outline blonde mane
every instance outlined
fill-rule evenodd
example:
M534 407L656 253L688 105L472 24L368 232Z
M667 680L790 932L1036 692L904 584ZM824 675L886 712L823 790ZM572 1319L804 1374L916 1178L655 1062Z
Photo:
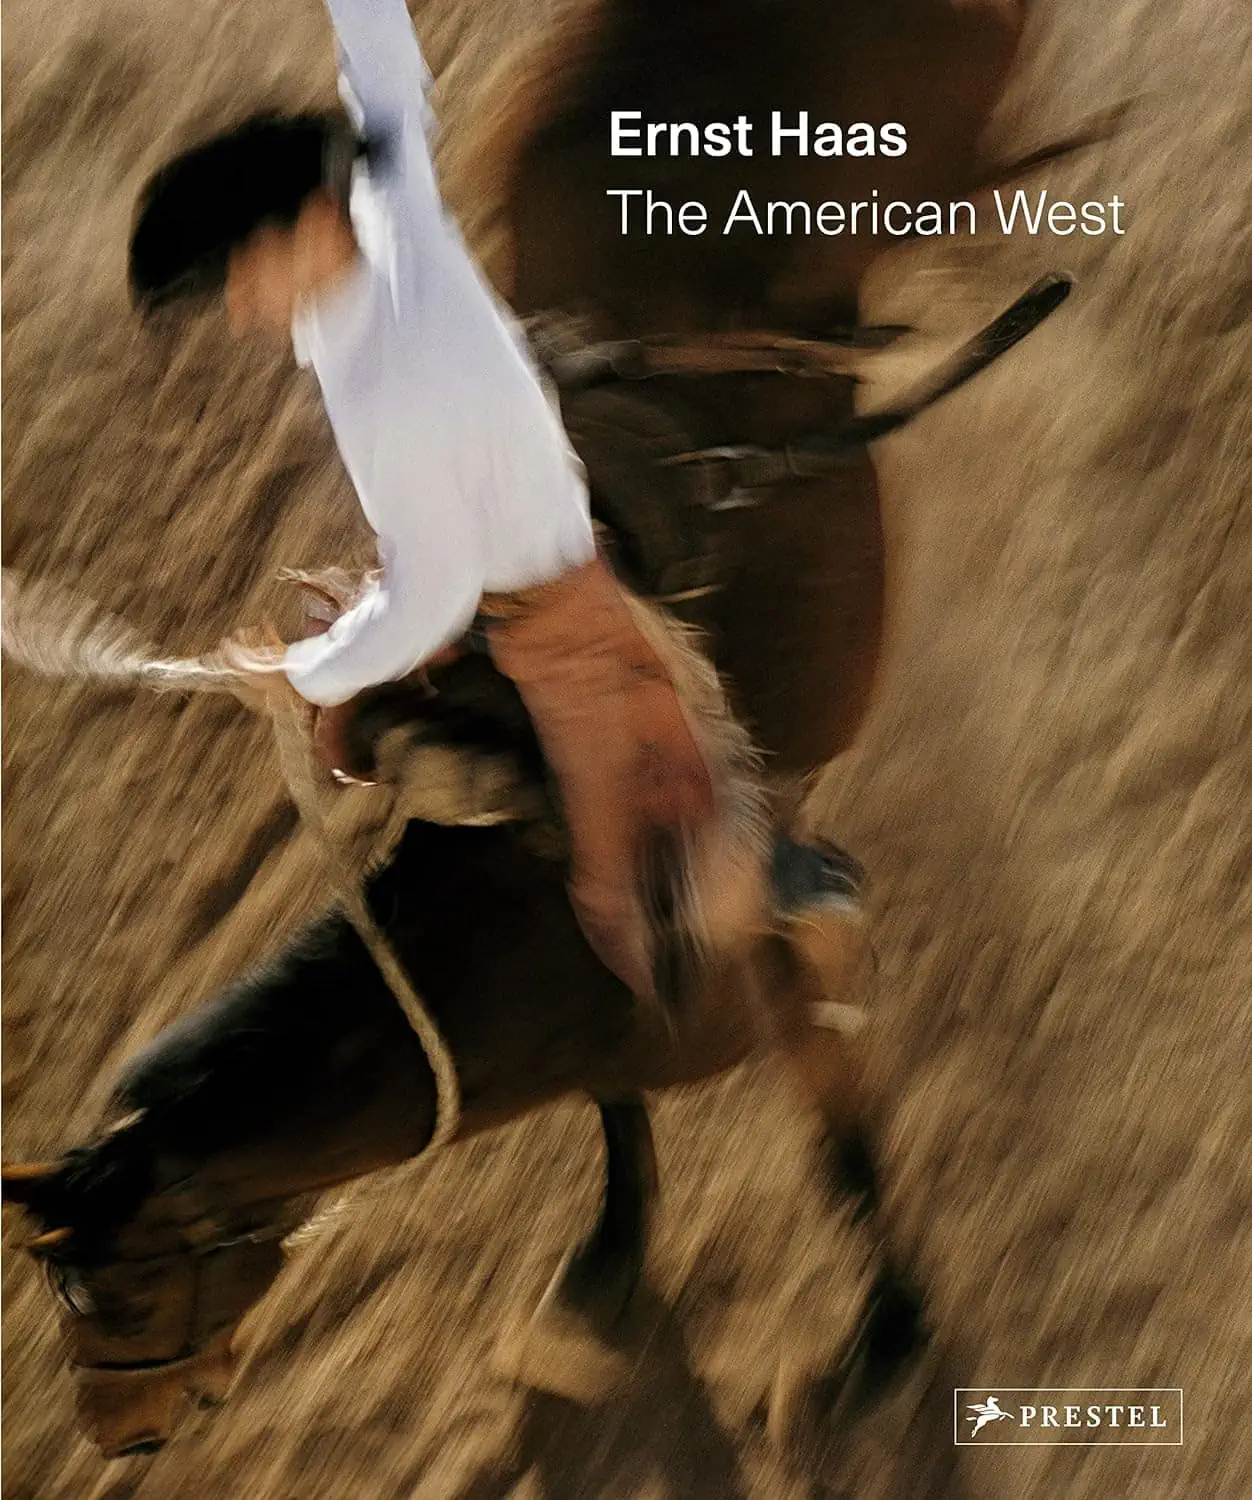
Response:
M506 300L512 296L515 272L514 247L508 212L521 157L534 137L561 112L595 60L611 12L607 0L558 0L541 26L505 49L473 89L473 102L454 138L447 140L447 182L456 200L463 229L487 275Z

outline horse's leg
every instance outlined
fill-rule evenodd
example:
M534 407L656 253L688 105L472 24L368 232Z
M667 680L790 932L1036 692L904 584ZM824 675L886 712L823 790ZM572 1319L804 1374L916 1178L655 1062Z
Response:
M863 1237L872 1278L852 1340L836 1360L815 1371L793 1361L781 1369L771 1405L771 1424L777 1434L790 1426L798 1400L819 1383L833 1397L854 1383L861 1398L875 1394L925 1342L921 1297L902 1268L891 1245L883 1217L876 1147L869 1121L856 1043L846 1027L848 984L863 939L853 922L819 913L768 939L761 972L778 1048L788 1064L804 1101L817 1112L820 1124L818 1166L822 1188L832 1211L850 1207L856 1232Z
M561 1307L610 1327L621 1315L643 1275L653 1208L657 1191L657 1168L648 1112L641 1095L627 1100L598 1104L605 1146L605 1182L599 1217L591 1235L572 1249L545 1296Z
M819 1022L794 1042L788 1054L807 1094L819 1111L821 1126L818 1163L821 1183L832 1210L851 1204L854 1221L864 1227L877 1266L864 1321L862 1350L870 1383L879 1383L922 1343L921 1300L899 1266L883 1222L876 1145L864 1111L859 1066L851 1042L837 1030Z
M605 1146L605 1180L599 1216L592 1233L569 1252L529 1321L507 1331L496 1353L496 1369L520 1383L583 1402L604 1401L620 1389L629 1373L629 1359L608 1342L642 1277L657 1186L657 1169L647 1108L641 1096L635 1095L619 1101L598 1103Z

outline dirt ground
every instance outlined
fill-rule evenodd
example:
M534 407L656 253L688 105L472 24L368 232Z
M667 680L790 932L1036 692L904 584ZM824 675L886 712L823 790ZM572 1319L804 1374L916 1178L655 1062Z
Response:
M992 237L899 257L876 278L870 314L955 336L1051 264L1074 270L1079 288L1062 314L980 380L880 448L894 611L879 700L861 742L823 786L824 820L872 868L878 968L872 1068L885 1105L892 1209L931 1290L936 1352L878 1412L817 1425L785 1456L766 1440L762 1404L781 1357L833 1343L845 1323L856 1272L845 1236L822 1221L806 1168L807 1129L768 1062L657 1106L664 1198L634 1394L603 1412L520 1396L493 1378L487 1359L504 1320L533 1300L594 1201L597 1161L591 1111L572 1105L401 1173L303 1249L253 1326L251 1369L236 1395L144 1468L105 1467L75 1434L48 1301L25 1256L5 1255L4 1494L12 1500L515 1496L605 1500L913 1500L1238 1500L1252 1493L1247 1371L1252 1367L1252 797L1252 505L1252 14L1241 0L1042 0L998 133L1023 151L1117 98L1140 100L1123 135L1047 178L1063 196L1124 199L1128 234L1082 242ZM176 649L202 648L273 601L272 570L362 550L364 540L310 380L206 320L178 341L142 335L125 307L123 246L133 193L161 155L252 103L302 104L331 97L330 38L315 0L11 4L4 11L4 556L8 564L78 585ZM90 1124L105 1080L134 1044L283 934L320 897L315 860L293 832L263 728L230 705L114 696L37 682L15 668L4 675L4 1155L40 1157ZM953 1448L953 1385L1183 1386L1183 1448ZM483 63L537 5L443 0L418 12L443 99L450 138Z

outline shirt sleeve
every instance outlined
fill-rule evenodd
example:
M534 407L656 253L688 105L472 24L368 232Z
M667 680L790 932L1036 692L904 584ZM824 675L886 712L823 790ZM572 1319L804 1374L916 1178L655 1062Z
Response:
M403 0L325 0L335 34L341 98L361 133L396 155L401 173L436 209L440 205L431 158L435 121L427 99L432 80Z
M339 618L327 633L292 644L285 653L284 666L289 682L303 698L324 708L343 703L369 687L404 677L441 648L460 638L471 625L483 591L484 549L479 516L452 500L420 525L416 503L400 527L378 538L383 577L358 604Z

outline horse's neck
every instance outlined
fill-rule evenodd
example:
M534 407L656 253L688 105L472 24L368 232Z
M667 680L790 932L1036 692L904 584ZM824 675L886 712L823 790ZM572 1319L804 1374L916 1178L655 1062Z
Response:
M599 6L578 5L568 26L558 23L528 44L526 54L483 90L484 121L471 129L469 197L491 204L501 221L488 262L520 312L597 305L608 336L752 325L808 334L856 318L858 289L869 264L888 242L866 234L806 237L720 230L740 190L760 199L857 201L876 187L906 202L960 197L978 177L979 140L1012 62L1020 23L1018 0L679 0L606 0ZM648 155L623 162L608 153L608 123L613 110L638 111L636 126L748 118L755 130L751 156ZM885 161L815 156L762 140L774 111L809 112L811 123L901 123L908 131L908 150ZM619 229L621 207L605 194L624 187L649 187L663 200L660 229L640 228L641 200L632 234ZM702 238L687 239L664 220L688 199L707 204L711 224Z
M316 920L278 955L226 987L165 1031L130 1063L116 1091L122 1108L145 1111L162 1148L191 1158L238 1156L244 1174L273 1172L275 1163L300 1161L302 1172L316 1176L324 1156L352 1175L407 1156L419 1149L433 1119L433 1088L426 1087L429 1118L423 1127L422 1094L429 1080L421 1048L364 947L337 912ZM376 1105L391 1086L409 1095L409 1117L379 1115ZM298 1191L293 1181L259 1185Z

